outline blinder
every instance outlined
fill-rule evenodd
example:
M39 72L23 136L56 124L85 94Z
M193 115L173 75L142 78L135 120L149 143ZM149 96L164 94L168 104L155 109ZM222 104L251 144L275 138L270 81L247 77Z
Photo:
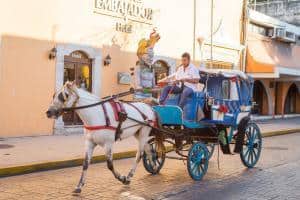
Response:
M65 102L68 98L69 95L66 93L62 94L64 93L62 91L60 94L59 92L58 98L62 103L66 103ZM65 94L65 95L64 96L64 94Z

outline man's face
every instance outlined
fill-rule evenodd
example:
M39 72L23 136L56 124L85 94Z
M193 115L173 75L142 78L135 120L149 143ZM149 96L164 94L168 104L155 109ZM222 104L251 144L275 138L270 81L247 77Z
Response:
M181 61L183 66L188 66L190 62L188 58L184 57L182 57Z

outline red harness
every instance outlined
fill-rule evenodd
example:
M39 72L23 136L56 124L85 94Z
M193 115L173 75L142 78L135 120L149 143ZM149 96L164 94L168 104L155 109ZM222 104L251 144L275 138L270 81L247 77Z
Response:
M84 126L84 128L91 131L98 130L106 129L107 130L116 130L116 127L103 125L104 126Z
M102 108L104 113L104 116L106 121L106 125L92 126L90 126L84 125L84 128L91 131L107 129L105 130L112 130L116 131L117 127L112 126L109 118L105 104L106 103L102 104ZM119 118L118 113L121 112L126 113L122 103L113 101L109 101L109 102L112 107L114 115L116 121L119 121ZM139 112L145 121L147 120L147 116L142 112L134 105L131 103L127 103ZM148 122L153 122L154 125L158 124L155 122L157 121L148 120Z

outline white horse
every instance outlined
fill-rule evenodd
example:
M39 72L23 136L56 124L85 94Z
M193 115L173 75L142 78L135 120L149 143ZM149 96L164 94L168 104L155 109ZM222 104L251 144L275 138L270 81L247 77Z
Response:
M122 132L120 135L120 139L124 139L133 136L138 140L138 148L135 161L127 176L120 175L115 169L113 165L113 155L112 148L115 141L116 130L115 129L119 123L116 119L115 113L116 111L110 102L106 102L101 105L75 110L83 122L85 127L85 155L81 177L77 186L73 192L76 193L80 193L82 187L85 183L86 174L95 146L99 145L105 148L105 153L107 161L107 166L112 172L115 178L122 182L124 184L129 184L134 174L138 164L142 157L144 151L145 151L152 165L155 166L155 164L152 160L150 154L150 146L148 143L151 127L140 124L127 118L122 124ZM53 101L49 107L48 111L46 113L48 118L57 118L63 114L62 108L73 108L96 103L100 101L100 98L88 92L78 88L76 86L73 82L67 82L60 91L56 92L53 97ZM130 117L143 122L150 123L155 121L155 115L151 107L147 104L138 102L129 104L123 102L119 102L126 113ZM146 115L147 120L144 119ZM108 125L108 121L111 123Z

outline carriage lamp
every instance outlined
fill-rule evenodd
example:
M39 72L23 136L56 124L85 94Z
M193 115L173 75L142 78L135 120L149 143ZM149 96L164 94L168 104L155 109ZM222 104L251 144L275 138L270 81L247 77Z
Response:
M56 58L57 50L54 46L50 51L49 56L50 61L51 60Z
M104 66L107 66L111 64L111 58L109 54L105 57L104 62Z

